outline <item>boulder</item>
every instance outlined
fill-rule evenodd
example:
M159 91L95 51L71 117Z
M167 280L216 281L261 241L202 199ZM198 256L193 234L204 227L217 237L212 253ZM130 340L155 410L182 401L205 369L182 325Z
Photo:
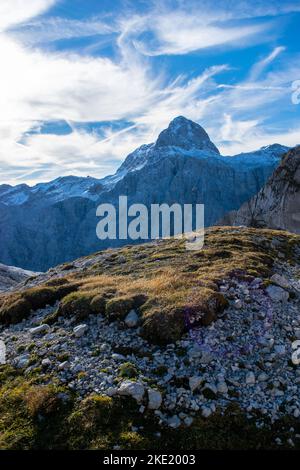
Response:
M74 326L73 332L77 338L81 337L88 329L88 326L85 324L81 324L75 327Z
M157 390L151 388L149 389L148 390L148 408L152 410L156 410L159 409L162 403L162 397L161 393Z
M267 293L273 302L286 302L289 298L289 293L281 287L273 285L271 285L266 288Z
M128 314L125 319L124 321L127 326L127 327L132 328L136 327L139 321L139 318L135 310L132 309Z
M122 382L118 390L118 395L125 396L130 396L136 400L137 402L141 402L143 398L145 392L145 388L144 387L141 383L127 380L123 382Z

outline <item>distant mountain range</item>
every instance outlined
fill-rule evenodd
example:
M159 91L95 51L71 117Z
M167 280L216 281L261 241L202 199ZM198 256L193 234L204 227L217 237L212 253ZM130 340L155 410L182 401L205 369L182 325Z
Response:
M129 241L99 241L96 236L96 225L99 220L96 216L96 207L102 202L117 203L119 195L127 195L129 204L135 202L149 205L153 203L205 203L205 223L208 227L222 218L229 211L236 210L244 203L259 192L280 162L283 155L289 148L277 144L271 145L250 153L245 153L233 156L222 156L205 131L201 126L179 115L170 123L168 128L162 131L155 143L142 146L129 155L114 175L101 179L74 176L62 177L48 183L43 183L30 187L24 184L13 187L8 185L0 185L0 262L36 271L42 271L59 264L110 246L118 246Z

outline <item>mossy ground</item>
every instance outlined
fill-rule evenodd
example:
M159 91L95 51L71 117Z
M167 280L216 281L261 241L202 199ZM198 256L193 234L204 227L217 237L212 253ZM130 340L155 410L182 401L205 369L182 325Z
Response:
M31 311L61 301L58 310L48 322L55 322L59 315L71 317L79 321L91 314L104 313L108 318L122 320L131 308L137 309L140 315L143 335L155 343L167 343L179 339L185 328L184 315L187 309L192 316L194 312L200 313L200 323L213 321L218 312L226 307L226 302L219 290L219 284L226 277L260 276L266 281L271 274L274 261L280 251L284 260L294 263L296 248L300 246L300 237L279 231L221 227L209 229L206 234L204 250L198 251L186 251L184 240L175 239L105 251L98 261L83 270L67 274L65 269L63 278L55 279L36 287L0 296L0 322L4 324L15 323L27 317ZM238 408L232 407L223 414L217 412L207 420L197 416L190 428L175 430L159 426L152 412L139 413L137 404L128 398L111 398L93 395L81 401L58 383L55 377L44 377L41 384L38 369L26 377L9 366L0 366L0 449L112 449L116 444L125 449L176 449L180 450L201 449L228 449L275 448L275 438L280 437L285 447L290 436L290 427L294 428L293 435L300 432L298 420L285 418L270 426L267 422L261 430L257 428L254 419L248 420ZM134 376L136 372L128 363L126 368L120 371L120 377ZM140 428L137 432L132 431L132 426ZM89 262L95 257L90 255Z
M286 232L263 229L216 227L206 230L204 249L198 251L186 250L184 239L163 240L137 246L129 246L115 250L106 250L100 260L82 270L59 279L55 279L43 285L16 293L0 296L0 323L14 323L29 315L30 311L62 299L57 312L48 321L54 323L59 315L74 317L75 321L80 321L90 314L105 314L113 320L123 319L132 308L138 309L141 317L142 333L147 340L162 344L178 340L186 328L185 316L187 312L190 318L197 314L197 322L205 325L211 323L226 306L227 302L219 291L219 284L224 278L232 276L259 276L267 279L279 250L285 259L293 262L296 246L300 246L300 237ZM89 262L94 257L90 255Z
M67 450L82 449L112 449L117 445L124 449L192 450L197 449L271 449L276 447L275 438L281 437L283 444L282 448L289 448L287 442L291 434L290 428L300 432L300 426L296 419L283 419L271 426L267 422L265 427L257 429L254 419L248 420L236 406L230 406L223 415L218 411L210 419L196 418L191 427L174 430L159 426L153 412L146 412L143 416L138 410L137 404L129 398L113 398L93 394L81 401L58 384L41 384L37 376L24 378L21 373L8 366L0 366L0 449L15 450L38 449L63 449ZM137 426L138 431L131 431Z

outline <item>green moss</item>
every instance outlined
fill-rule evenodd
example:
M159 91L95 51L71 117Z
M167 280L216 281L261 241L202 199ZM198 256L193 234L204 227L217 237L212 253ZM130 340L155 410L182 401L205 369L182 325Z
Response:
M129 362L124 362L119 368L119 376L121 377L134 378L138 376L138 371L135 365Z
M151 311L151 314L145 315L145 319L143 323L141 333L144 338L153 343L163 345L175 342L179 340L186 328L185 317L185 307L181 308L165 309L155 311Z
M107 302L106 309L106 315L111 319L121 319L125 318L125 317L134 306L134 299L131 297L117 297L113 299L112 299Z
M105 314L105 311L107 299L106 299L105 295L101 294L99 294L92 298L91 303L91 309L94 313L99 314Z
M19 322L28 317L30 313L31 309L31 304L25 299L20 296L12 296L3 302L0 308L0 323L5 324L14 324Z
M57 355L57 360L61 362L64 362L68 360L70 356L68 352L63 352L65 353L61 353Z
M0 299L0 323L7 324L12 324L17 323L28 317L31 311L46 307L48 305L52 305L63 297L68 293L78 288L76 285L64 281L64 285L59 282L57 286L53 281L53 285L46 285L32 288L16 293L8 294Z
M53 305L57 298L56 293L56 289L53 287L37 287L24 292L23 297L30 303L32 310L36 310L44 307L47 305Z
M11 368L1 369L0 372L1 379L5 374L5 381L0 381L0 449L14 449L12 450L42 448L47 441L50 434L52 442L55 440L55 435L57 428L55 424L59 415L63 416L64 405L59 395L63 390L53 385L37 385L22 376Z
M45 385L37 382L37 378L24 378L20 372L9 366L0 366L0 449L22 450L27 449L63 449L67 450L78 449L111 449L118 444L123 449L133 450L158 448L162 450L175 449L187 451L195 449L271 449L275 447L274 440L279 436L284 444L291 435L289 430L293 426L295 434L300 432L300 425L297 419L284 418L272 424L258 414L255 419L248 419L236 405L232 405L222 414L218 411L207 420L196 414L192 426L188 428L181 427L175 430L159 426L153 413L148 412L141 414L135 401L127 397L114 398L93 394L82 400L78 400L62 387L52 384ZM257 419L262 420L264 425L260 430L256 426ZM155 437L158 430L162 433L160 438ZM132 431L133 426L139 428L137 432ZM296 448L300 444L295 440Z
M88 317L92 313L91 304L92 297L91 294L83 292L75 292L70 294L63 298L58 309L58 316L69 317L74 317L78 321L82 320Z

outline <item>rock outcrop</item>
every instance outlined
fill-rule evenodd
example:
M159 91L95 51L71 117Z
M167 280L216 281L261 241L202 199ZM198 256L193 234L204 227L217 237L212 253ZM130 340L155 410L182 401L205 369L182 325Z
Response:
M244 203L238 211L234 211L226 215L222 221L223 225L241 225L257 227L263 227L286 230L300 234L300 145L287 153L279 166L274 172L264 187L252 198L248 202Z

